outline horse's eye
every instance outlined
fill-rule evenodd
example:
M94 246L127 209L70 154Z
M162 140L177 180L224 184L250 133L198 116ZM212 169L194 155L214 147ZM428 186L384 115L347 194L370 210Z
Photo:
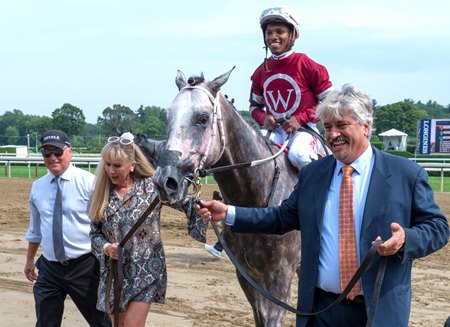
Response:
M203 113L198 116L196 124L199 125L206 125L209 121L209 114Z

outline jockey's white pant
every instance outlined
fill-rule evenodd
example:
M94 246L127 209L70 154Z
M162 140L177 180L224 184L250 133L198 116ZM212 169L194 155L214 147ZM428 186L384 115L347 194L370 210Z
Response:
M299 170L313 160L318 160L318 153L326 153L319 139L307 132L297 131L292 134L288 144L289 149L288 154L288 158L293 165ZM288 138L288 135L281 126L270 133L270 138L273 142L281 144ZM315 123L308 123L308 125L318 133L319 133Z

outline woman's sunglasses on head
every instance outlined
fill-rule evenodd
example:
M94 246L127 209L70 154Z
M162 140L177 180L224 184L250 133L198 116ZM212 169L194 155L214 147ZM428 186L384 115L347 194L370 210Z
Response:
M108 143L119 143L123 145L130 145L134 143L133 140L127 139L129 138L124 138L117 136L112 136L108 138Z

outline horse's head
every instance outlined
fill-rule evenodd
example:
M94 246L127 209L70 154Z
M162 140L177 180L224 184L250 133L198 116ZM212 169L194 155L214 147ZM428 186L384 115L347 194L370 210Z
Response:
M157 165L162 151L165 146L166 142L165 140L155 140L148 138L141 134L136 134L138 135L134 135L134 143L139 146L139 147L143 153L153 166L156 167Z
M196 171L201 168L210 166L219 160L224 150L224 133L222 121L222 108L227 101L219 92L220 88L226 83L232 70L210 81L205 81L203 75L199 77L191 77L187 80L182 72L178 71L176 83L180 91L166 111L167 117L167 142L160 156L154 180L159 190L161 200L166 202L173 203L179 202L186 197L190 182Z

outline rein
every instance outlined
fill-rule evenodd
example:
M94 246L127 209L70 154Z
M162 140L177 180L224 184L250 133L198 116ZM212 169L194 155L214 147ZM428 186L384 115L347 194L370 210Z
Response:
M308 133L314 137L317 137L321 143L327 157L330 153L328 147L326 146L326 142L323 136L319 133L318 133L312 128L307 124L305 124L298 129L298 131L300 131Z
M289 139L287 139L283 144L281 148L276 153L271 156L265 158L247 162L241 163L212 168L207 169L201 168L197 169L199 177L205 177L211 175L215 173L227 171L229 170L245 168L258 166L278 157L284 150L287 146Z
M358 281L366 270L370 262L377 253L380 246L383 242L382 240L375 240L372 245L361 264L344 290L335 301L325 308L316 312L306 312L300 311L275 297L269 292L258 284L245 270L231 251L217 227L215 223L211 219L211 225L218 239L229 258L240 273L252 286L256 290L268 300L290 312L302 316L313 316L318 315L334 307L345 299L353 287ZM370 307L367 317L367 322L366 327L372 327L378 301L387 261L387 257L381 257L378 269Z
M305 132L313 136L314 137L318 138L325 152L326 156L330 155L330 151L326 145L326 141L322 135L312 128L307 124L305 124L301 126L300 127L297 131ZM285 121L291 119L290 115L287 115L287 116L279 118L275 121L279 124L281 124Z

